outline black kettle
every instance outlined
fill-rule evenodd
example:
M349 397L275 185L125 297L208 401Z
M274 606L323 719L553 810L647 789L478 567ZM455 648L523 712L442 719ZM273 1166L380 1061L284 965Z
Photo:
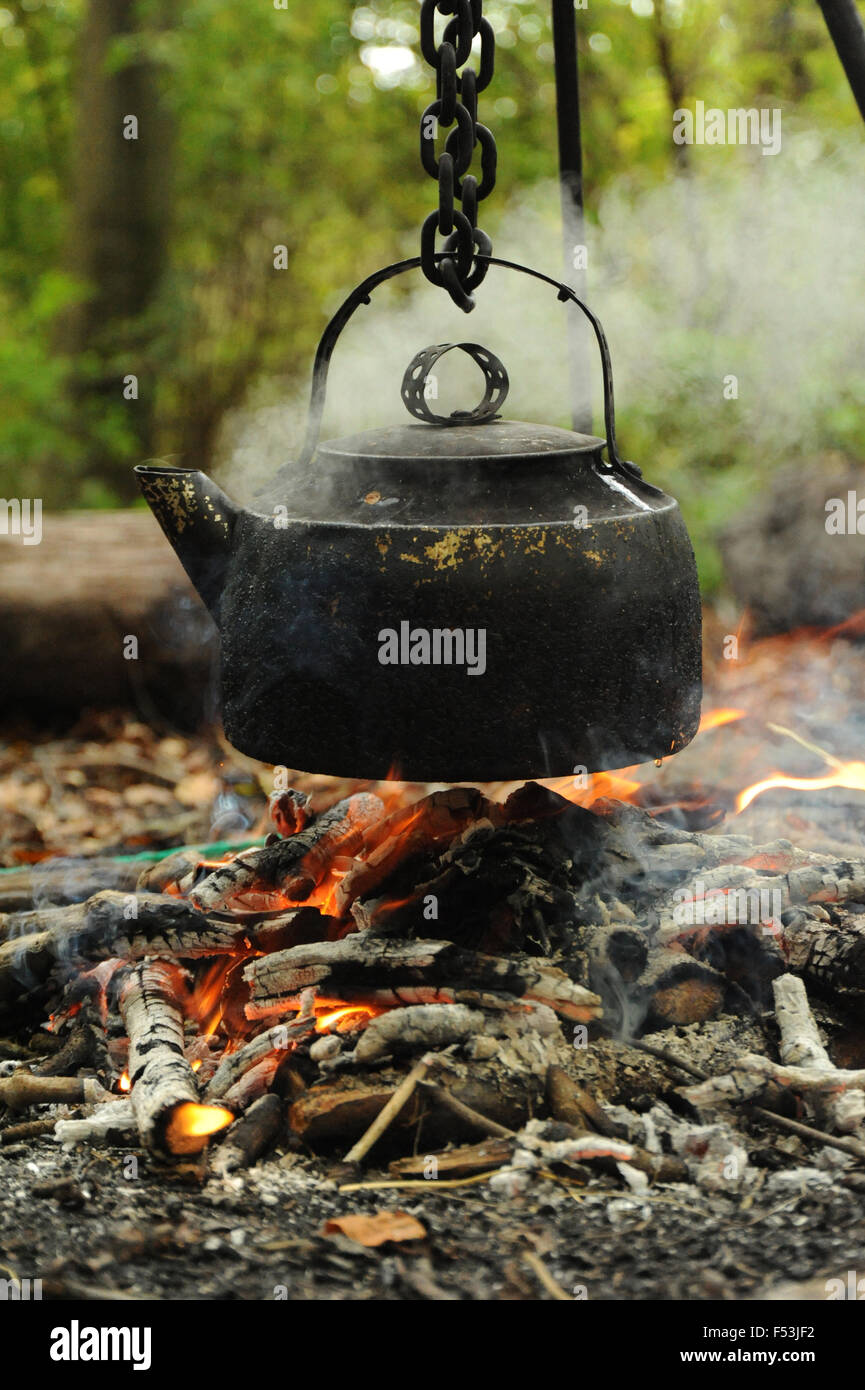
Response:
M433 415L423 389L428 370L449 344L422 352L406 373L402 394L418 421L317 444L329 362L342 327L381 282L420 264L415 259L379 270L350 295L328 326L317 351L308 435L300 464L277 476L252 510L240 510L201 471L149 464L136 468L144 496L216 621L221 634L223 714L227 736L239 750L262 761L339 776L451 782L533 778L619 767L673 754L689 742L698 726L701 694L701 610L693 550L676 501L652 486L616 450L611 362L600 322L565 284L529 270L583 312L593 326L603 366L606 439L497 417L507 387L504 370L492 354L475 344L464 345L485 372L486 394L478 410L442 421ZM522 271L526 268L489 256L489 265Z

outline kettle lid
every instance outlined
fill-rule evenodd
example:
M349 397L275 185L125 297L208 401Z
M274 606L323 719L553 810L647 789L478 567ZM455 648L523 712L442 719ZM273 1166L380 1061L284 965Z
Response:
M464 458L480 463L497 460L529 461L533 458L572 457L576 454L594 454L606 445L604 439L553 426L497 419L482 425L451 425L409 424L378 428L326 441L319 445L318 457L321 461L345 464L351 461L376 459L426 463Z

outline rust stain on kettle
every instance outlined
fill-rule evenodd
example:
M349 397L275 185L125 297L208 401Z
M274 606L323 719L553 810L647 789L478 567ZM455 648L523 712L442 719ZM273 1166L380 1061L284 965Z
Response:
M467 556L462 553L466 547L473 548L484 559L503 554L504 550L502 541L489 533L471 528L461 528L447 532L437 541L426 547L424 553L431 560L436 571L457 567Z

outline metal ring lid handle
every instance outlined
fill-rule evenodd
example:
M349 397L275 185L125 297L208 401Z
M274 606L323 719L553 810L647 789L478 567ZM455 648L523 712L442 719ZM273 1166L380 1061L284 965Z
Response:
M404 375L401 390L402 399L410 414L426 423L444 426L484 424L496 418L507 397L509 386L508 376L503 364L490 350L475 342L435 344L418 352L409 364ZM458 410L447 416L433 412L428 403L427 386L433 379L432 370L442 356L455 349L463 351L474 360L483 373L485 386L484 396L478 405L470 411Z
M330 320L321 337L314 360L310 402L306 434L299 461L304 466L311 462L318 447L322 417L325 405L330 362L340 335L360 305L369 304L372 292L383 283L399 275L422 267L420 258L416 257L384 267L365 279L346 299ZM617 471L630 479L642 479L641 471L634 463L621 459L616 440L612 368L606 336L598 318L567 284L530 267L491 256L478 257L490 265L523 273L553 287L560 301L573 304L579 308L592 326L600 353L603 379L605 432L609 471Z

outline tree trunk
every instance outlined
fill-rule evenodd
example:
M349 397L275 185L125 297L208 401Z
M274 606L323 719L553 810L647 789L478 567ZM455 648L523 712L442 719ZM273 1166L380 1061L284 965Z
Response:
M81 411L87 476L107 483L118 497L129 501L138 494L131 472L93 426L104 422L106 408L117 404L133 437L133 461L151 454L153 374L149 353L152 328L145 316L153 303L165 263L167 219L169 200L166 166L170 134L159 104L153 65L144 57L118 63L118 45L140 36L137 6L129 0L90 0L80 44L77 106L75 198L72 256L74 271L86 281L90 292L73 319L71 346L79 361L85 353L94 368L79 372L73 385ZM137 376L137 399L124 397L124 377Z
M663 76L670 106L671 122L676 112L684 107L685 91L684 76L675 64L671 35L665 24L661 5L656 5L653 18L655 46L659 68ZM674 143L673 150L678 166L681 170L686 171L690 168L690 156L687 145Z

